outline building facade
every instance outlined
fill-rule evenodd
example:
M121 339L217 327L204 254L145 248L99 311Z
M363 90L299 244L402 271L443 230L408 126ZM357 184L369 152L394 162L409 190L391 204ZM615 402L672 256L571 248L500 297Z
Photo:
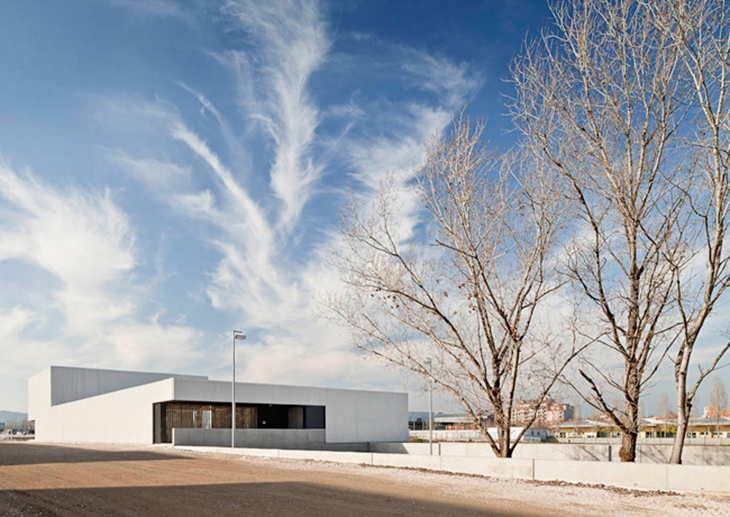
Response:
M555 438L579 439L618 438L621 434L618 428L604 417L598 416L590 419L564 422L552 433ZM695 416L690 418L688 423L686 437L690 439L700 438L705 439L715 438L730 439L730 417L701 417ZM677 414L660 417L652 417L642 418L640 422L638 437L643 439L664 438L672 438L676 435L677 425Z
M212 381L200 376L104 370L52 366L29 379L29 419L35 422L36 440L58 442L94 442L231 446L231 382ZM246 383L236 383L236 445L242 447L327 448L328 444L358 444L383 441L406 441L408 437L407 393L401 393L318 388Z
M536 418L534 424L537 427L555 427L574 418L574 410L572 405L565 403L558 402L552 399L544 399L540 404L535 400L522 400L518 401L513 405L512 414L512 423L515 425L524 425L529 422L536 410L537 410Z

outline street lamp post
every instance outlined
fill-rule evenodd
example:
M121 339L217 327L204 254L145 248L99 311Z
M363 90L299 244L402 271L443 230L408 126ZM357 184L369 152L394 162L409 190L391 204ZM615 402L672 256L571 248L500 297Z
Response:
M431 373L432 367L432 362L430 357L425 359L428 366L429 382L429 447L430 455L433 455L433 422L432 399L432 391L433 385Z
M235 345L236 340L245 340L246 337L242 331L237 330L233 330L232 347L232 399L231 404L232 416L231 447L235 448L236 413L235 381L235 373L236 369L235 362Z

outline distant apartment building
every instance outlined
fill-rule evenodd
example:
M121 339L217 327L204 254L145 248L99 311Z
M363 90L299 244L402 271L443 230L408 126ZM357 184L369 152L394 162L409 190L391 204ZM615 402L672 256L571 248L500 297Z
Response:
M534 400L521 400L516 402L513 407L512 414L512 421L513 425L526 425L531 419L537 409L537 413L536 418L533 424L534 427L554 427L559 425L574 418L574 407L568 403L558 402L552 399L545 399L538 405L538 401Z

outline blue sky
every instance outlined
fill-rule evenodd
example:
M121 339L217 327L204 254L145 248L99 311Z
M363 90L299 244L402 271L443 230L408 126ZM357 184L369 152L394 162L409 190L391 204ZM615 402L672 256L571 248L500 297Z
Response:
M535 33L548 19L544 0L461 2L314 1L284 2L133 0L8 1L0 3L0 323L0 409L26 410L26 378L51 364L196 373L230 379L230 330L239 327L250 336L239 348L239 378L267 382L412 390L412 407L423 409L418 382L355 353L342 330L316 318L316 297L337 287L337 276L324 260L335 239L338 210L350 186L365 196L386 172L404 170L418 164L425 141L448 125L452 113L467 103L470 114L489 118L488 132L495 147L511 143L500 97L509 93L508 66L527 32Z

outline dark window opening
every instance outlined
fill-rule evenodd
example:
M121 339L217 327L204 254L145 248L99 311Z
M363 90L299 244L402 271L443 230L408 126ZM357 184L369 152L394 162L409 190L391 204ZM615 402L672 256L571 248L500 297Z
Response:
M305 428L310 429L325 429L325 406L304 406L304 413L305 415L304 420L305 424Z
M155 403L153 407L154 425L154 443L172 443L172 428L225 429L231 429L231 405L224 403L177 402ZM325 406L300 406L269 404L253 404L237 403L236 408L236 429L325 429Z

